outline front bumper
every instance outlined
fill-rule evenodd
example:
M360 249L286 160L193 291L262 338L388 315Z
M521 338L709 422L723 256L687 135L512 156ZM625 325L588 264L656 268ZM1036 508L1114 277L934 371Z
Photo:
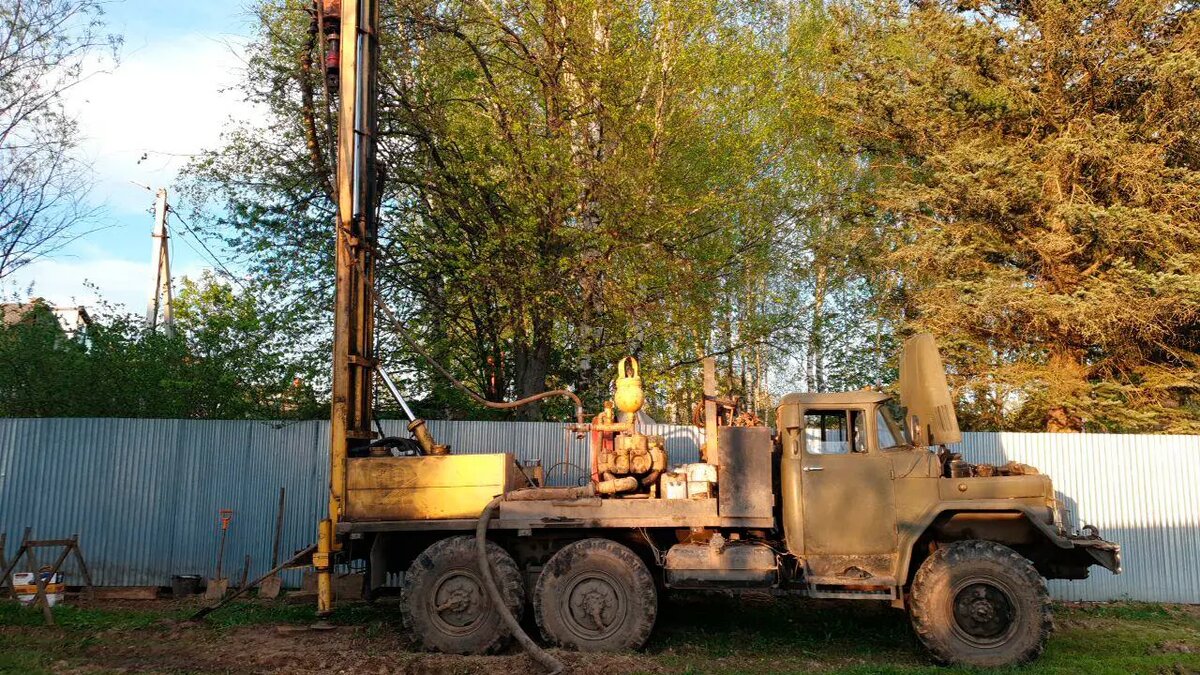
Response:
M1114 574L1120 574L1122 570L1119 544L1102 539L1097 529L1091 526L1084 526L1082 535L1071 536L1067 538L1074 548L1086 553L1091 558L1091 564L1098 564Z

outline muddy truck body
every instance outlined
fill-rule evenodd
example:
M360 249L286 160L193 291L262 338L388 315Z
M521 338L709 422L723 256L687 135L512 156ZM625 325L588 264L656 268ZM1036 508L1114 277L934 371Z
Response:
M919 335L907 342L901 370L904 425L893 419L891 396L875 391L791 394L781 399L773 427L755 424L712 390L710 371L701 420L707 433L699 462L668 467L664 438L640 434L636 421L641 402L640 378L629 361L619 365L615 402L586 425L568 425L569 432L591 434L590 477L583 487L544 487L539 464L519 464L523 452L454 455L442 446L429 446L436 455L348 457L343 514L333 529L346 557L366 560L369 591L378 590L389 573L403 573L403 610L406 623L426 648L455 653L489 653L502 647L510 637L488 597L473 538L484 512L490 570L513 616L533 615L544 642L581 651L641 648L654 627L659 597L666 591L754 590L821 598L885 602L908 612L920 641L941 661L986 666L1025 662L1040 653L1052 627L1045 578L1083 579L1094 564L1119 572L1119 548L1090 529L1069 533L1050 478L1014 462L1000 467L967 463L944 447L960 438L932 337Z

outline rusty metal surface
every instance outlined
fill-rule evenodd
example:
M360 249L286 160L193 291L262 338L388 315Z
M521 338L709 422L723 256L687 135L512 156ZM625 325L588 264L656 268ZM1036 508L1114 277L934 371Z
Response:
M718 498L720 515L727 517L748 517L771 518L774 505L771 464L773 446L771 429L763 427L724 427L719 430L719 481Z

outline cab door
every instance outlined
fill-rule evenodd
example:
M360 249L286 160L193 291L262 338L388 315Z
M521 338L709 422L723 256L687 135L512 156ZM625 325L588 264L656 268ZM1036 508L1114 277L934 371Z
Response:
M809 409L803 411L803 432L798 453L803 507L803 551L806 556L857 556L894 553L896 545L896 515L893 490L892 461L880 453L873 427L875 421L865 408Z

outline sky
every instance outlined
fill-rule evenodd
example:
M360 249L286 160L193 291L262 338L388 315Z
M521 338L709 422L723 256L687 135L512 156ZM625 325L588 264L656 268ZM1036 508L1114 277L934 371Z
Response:
M69 94L68 104L79 120L82 157L94 167L94 188L88 200L100 210L92 231L63 248L16 271L0 290L4 296L45 297L51 304L96 306L98 296L136 312L144 312L152 284L151 261L154 192L146 188L167 187L169 200L185 215L189 208L170 188L191 154L218 145L221 133L231 119L254 119L255 111L235 89L245 68L240 53L254 26L245 0L113 0L107 4L108 31L125 37L117 66L95 73ZM195 276L213 266L199 246L175 225L171 234L172 277ZM208 246L221 256L219 243L209 240Z

